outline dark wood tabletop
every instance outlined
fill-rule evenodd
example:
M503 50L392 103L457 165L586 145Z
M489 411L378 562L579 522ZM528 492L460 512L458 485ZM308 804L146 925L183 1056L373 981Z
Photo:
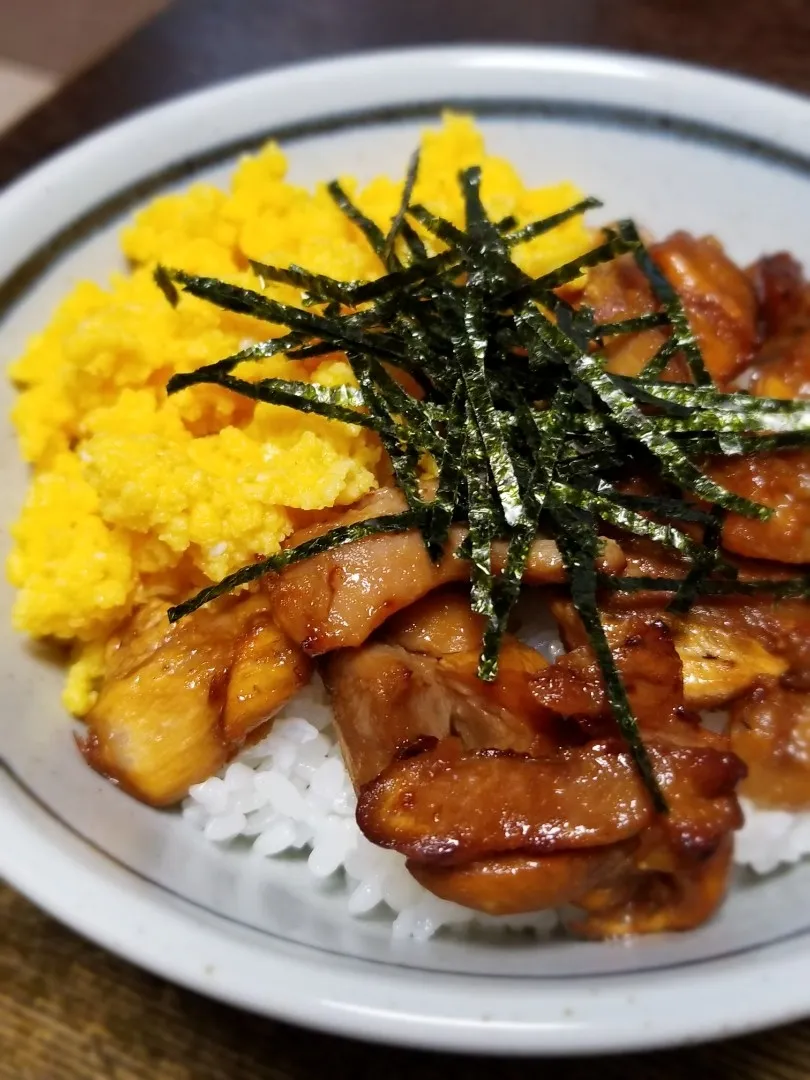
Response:
M349 51L430 43L557 43L624 50L708 64L810 93L810 0L500 0L181 0L0 138L0 187L49 154L88 133L142 107L187 90L258 69ZM525 1075L526 1063L491 1062L376 1048L301 1031L240 1013L171 986L108 955L59 926L11 890L0 888L0 1077L4 1080L147 1080L320 1080L325 1074L369 1079L381 1067L391 1078L480 1077L493 1068L506 1080ZM548 1064L553 1077L633 1080L717 1077L810 1078L810 1027L809 1023L715 1046L606 1061Z

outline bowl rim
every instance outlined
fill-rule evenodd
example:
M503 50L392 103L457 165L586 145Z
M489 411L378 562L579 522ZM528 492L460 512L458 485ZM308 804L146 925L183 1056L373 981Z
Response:
M0 773L1 874L34 902L89 939L155 973L231 1004L306 1026L380 1042L479 1053L543 1054L594 1053L675 1045L759 1029L810 1014L810 936L758 951L755 961L740 955L705 964L697 980L687 971L598 977L587 987L539 981L527 995L527 981L412 971L322 953L306 946L280 942L206 914L110 860L46 814L5 765ZM59 234L67 234L103 199L174 161L215 145L223 121L240 103L271 98L280 123L327 100L329 87L352 109L384 81L390 103L414 99L409 84L415 73L441 87L480 81L484 99L532 77L576 99L580 82L601 89L629 107L639 94L664 113L702 120L810 157L810 101L795 93L701 67L601 50L518 46L437 46L361 53L274 69L219 83L149 108L96 132L23 174L0 195L0 235L10 238L0 253L0 296L25 288ZM255 105L239 112L224 144L257 132ZM196 121L214 117L204 131ZM133 174L131 154L140 154Z

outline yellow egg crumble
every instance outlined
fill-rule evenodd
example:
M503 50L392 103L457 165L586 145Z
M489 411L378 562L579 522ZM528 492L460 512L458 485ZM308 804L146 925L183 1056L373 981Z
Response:
M7 574L19 591L13 615L16 628L35 637L55 639L74 647L64 701L77 716L92 707L105 642L113 629L147 596L161 595L170 603L261 555L274 553L305 512L351 503L382 481L386 465L376 436L365 429L242 398L214 386L196 386L169 398L164 391L168 377L219 359L283 331L185 295L173 309L151 279L156 262L259 290L247 258L281 266L293 264L341 279L377 278L384 270L359 230L336 207L322 183L312 191L288 183L284 153L273 142L238 163L227 192L204 183L153 200L122 232L121 243L131 271L114 275L107 287L87 281L76 286L10 369L21 391L13 413L22 453L33 469L32 485L14 533ZM513 214L521 224L565 209L583 196L570 182L538 189L526 188L508 161L486 154L481 134L469 117L447 115L438 129L425 131L414 200L461 226L464 212L456 174L469 164L482 164L482 199L493 220ZM540 275L591 247L592 236L578 217L518 249L515 261L531 275ZM339 355L298 363L281 355L242 367L238 373L250 378L281 376L332 385L354 382L349 366ZM345 176L340 182L364 212L386 232L400 200L402 181L380 176L362 188ZM265 294L288 303L301 303L299 293L288 286L268 284Z

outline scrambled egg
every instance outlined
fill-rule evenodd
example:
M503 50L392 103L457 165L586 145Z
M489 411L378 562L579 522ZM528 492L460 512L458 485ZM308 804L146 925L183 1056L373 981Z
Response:
M260 555L272 554L308 512L352 502L376 486L386 473L377 437L364 429L241 398L217 387L192 387L168 399L164 384L173 373L189 371L285 331L186 296L172 309L151 278L156 262L259 289L247 258L285 267L292 263L342 279L377 278L383 269L358 229L337 209L323 184L310 191L288 183L283 152L273 143L238 163L228 192L203 183L154 200L122 233L122 247L132 271L114 275L107 287L87 281L73 289L11 369L21 391L13 414L22 454L34 469L30 491L14 533L7 574L19 591L13 617L18 630L70 644L74 653L64 699L69 710L81 716L93 705L105 642L117 624L138 604L157 595L175 601ZM425 132L414 200L461 225L464 218L456 173L467 165L482 163L482 199L495 221L511 213L522 223L565 209L582 196L571 183L527 190L508 161L486 155L482 137L470 118L448 115L439 128ZM516 249L516 262L537 276L587 249L593 239L579 218ZM298 363L279 356L241 367L237 373L249 378L282 376L333 385L354 382L346 360L334 356ZM399 203L403 181L379 176L362 189L349 177L340 180L365 213L386 231ZM267 285L266 294L289 303L300 303L300 294L286 285Z

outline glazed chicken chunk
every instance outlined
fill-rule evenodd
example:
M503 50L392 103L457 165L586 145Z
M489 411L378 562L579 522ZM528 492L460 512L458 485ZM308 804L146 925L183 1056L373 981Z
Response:
M453 527L447 549L439 560L433 563L417 530L368 537L291 565L269 582L275 617L282 629L310 655L319 655L334 649L362 644L388 617L445 584L469 579L469 563L454 556L467 533L463 526ZM288 545L295 546L334 527L401 513L408 508L400 490L382 487L337 518L293 534ZM523 578L527 584L561 583L564 579L563 561L554 540L539 537L532 546ZM625 564L620 548L614 541L605 540L600 567L608 572L619 573ZM507 554L503 543L493 545L493 566L497 573Z
M592 893L595 918L624 920L625 932L637 932L652 916L649 900L641 906L638 896L650 892L649 873L673 875L685 867L693 884L688 898L672 888L654 894L673 909L666 916L655 906L655 919L680 925L720 900L715 857L742 819L733 790L745 770L723 737L706 732L684 712L681 665L666 626L635 620L613 633L615 653L671 812L660 817L609 712L597 666L588 648L577 649L551 666L532 648L507 635L497 681L487 685L475 676L484 620L472 613L465 593L451 591L432 595L385 625L377 638L363 647L335 652L323 665L344 756L358 792L358 824L371 841L404 853L415 879L438 895L490 913L513 913L572 903L585 909ZM703 863L715 867L709 903L699 885ZM631 877L635 886L619 895L605 891ZM583 916L583 933L595 932L588 916Z
M730 723L731 744L748 765L748 776L740 791L761 806L785 810L803 810L810 804L810 694L773 683L767 683L757 688L750 696L735 703L731 710Z
M758 340L756 293L751 281L728 257L719 243L712 237L696 238L685 232L677 232L662 242L651 247L650 254L668 281L679 293L702 351L707 369L719 384L727 382L752 360ZM582 301L593 309L599 322L611 323L656 311L657 302L647 278L636 265L631 256L627 255L591 270ZM609 370L621 375L637 375L667 339L667 330L652 328L638 333L607 338L605 348ZM664 378L684 381L689 372L681 357L675 357L668 363Z
M247 595L218 602L171 626L167 621L165 604L159 601L140 609L109 643L105 676L96 704L86 718L88 732L82 747L89 764L149 804L165 807L182 799L191 785L212 776L237 752L251 733L271 718L311 676L311 662L273 623L266 596Z

